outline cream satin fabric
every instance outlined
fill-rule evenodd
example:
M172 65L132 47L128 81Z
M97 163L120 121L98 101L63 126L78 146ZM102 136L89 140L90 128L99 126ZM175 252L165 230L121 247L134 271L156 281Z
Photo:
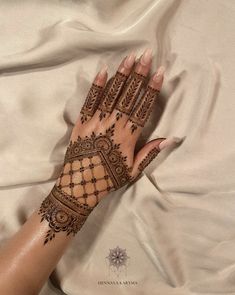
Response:
M235 0L137 0L116 1L29 0L0 0L0 7L0 150L1 184L0 199L0 231L1 243L19 229L31 213L41 202L50 191L60 171L70 134L91 82L96 73L105 62L109 65L109 73L113 74L121 58L134 49L138 55L148 45L154 49L154 67L162 65L166 67L165 81L161 97L150 121L142 136L141 141L158 137L176 136L185 138L182 144L173 149L164 150L136 184L103 200L92 214L58 265L50 283L46 285L41 294L61 294L53 285L70 295L117 294L181 294L235 294L235 216L235 141L234 137L235 95L234 71ZM113 272L109 273L106 257L115 246L125 249L130 258L126 271L118 279ZM138 285L99 285L97 281L124 281L136 281Z

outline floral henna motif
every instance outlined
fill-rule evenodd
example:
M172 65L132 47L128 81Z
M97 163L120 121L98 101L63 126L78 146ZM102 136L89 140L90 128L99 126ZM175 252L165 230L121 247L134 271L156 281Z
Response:
M150 163L158 154L161 151L156 147L154 147L146 156L141 162L138 167L138 168L140 172L144 170Z
M150 86L148 86L145 93L143 97L134 108L130 117L130 120L132 123L131 129L132 133L136 130L138 126L143 128L145 124L148 119L151 112L153 108L154 103L159 94L159 91L155 89Z
M128 79L122 94L118 100L117 105L116 103L115 109L119 111L116 115L116 119L119 120L122 116L123 113L129 115L138 98L144 82L146 77L142 75L134 72Z
M107 84L104 94L103 99L101 103L98 108L101 111L100 116L100 120L101 120L106 117L106 114L112 112L117 99L127 79L127 76L119 72L117 72L113 78L111 78Z
M43 201L39 210L39 214L42 216L41 221L46 220L49 224L50 229L47 232L44 242L44 244L51 240L55 237L55 233L62 231L67 232L67 235L71 234L75 235L80 229L93 209L87 205L79 203L77 199L61 191L55 184L51 192L44 201Z
M97 85L93 83L91 88L90 89L84 104L81 110L81 122L83 123L93 116L97 108L103 91L103 87Z
M70 142L65 155L63 171L58 179L56 184L47 198L43 202L38 213L42 215L42 220L48 220L50 228L45 239L45 243L55 237L55 233L61 231L66 231L68 235L71 233L75 234L81 227L90 213L100 201L100 198L109 192L117 189L129 182L131 178L130 175L131 169L126 163L127 158L123 156L120 150L120 144L116 144L113 139L115 125L113 124L105 133L101 133L97 135L93 132L91 135L84 138L78 137L76 141Z

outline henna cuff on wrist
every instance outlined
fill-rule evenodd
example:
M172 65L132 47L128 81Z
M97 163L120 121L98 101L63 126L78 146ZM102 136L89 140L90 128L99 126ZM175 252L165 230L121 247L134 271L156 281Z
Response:
M55 233L62 231L66 232L68 236L70 234L75 235L79 231L86 220L88 216L94 208L88 206L88 205L80 203L76 198L67 194L54 185L53 189L50 193L42 203L38 212L38 214L42 216L41 221L46 220L49 224L50 229L47 232L44 243L45 244L50 240L51 240L55 237Z

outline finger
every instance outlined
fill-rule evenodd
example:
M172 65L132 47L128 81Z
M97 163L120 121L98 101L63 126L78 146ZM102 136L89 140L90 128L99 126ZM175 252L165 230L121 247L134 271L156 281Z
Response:
M158 138L147 143L137 154L134 159L134 162L132 171L131 175L132 179L133 180L138 177L145 168L156 158L160 151L170 146L174 146L177 143L181 142L182 138L175 137L172 137L168 138Z
M121 63L114 77L111 78L107 84L107 85L104 92L103 98L98 108L100 112L99 116L100 120L101 120L109 115L113 110L117 100L130 73L135 62L135 55L136 54L132 53L124 59Z
M138 98L145 81L146 77L150 71L152 59L152 50L147 48L139 60L135 67L135 69L131 75L130 75L122 93L115 106L114 115L116 118L116 120L119 120L122 116L125 120L125 124L128 119L130 114Z
M95 113L99 104L107 78L107 66L105 65L96 76L89 91L84 104L81 110L80 114L80 118L79 118L82 124L89 120Z
M158 96L163 83L164 72L165 70L163 66L161 66L158 70L152 77L148 84L146 89L145 92L142 97L135 106L132 111L129 119L126 125L126 127L130 129L132 133L136 132L135 133L136 138L140 135L141 131L148 119Z

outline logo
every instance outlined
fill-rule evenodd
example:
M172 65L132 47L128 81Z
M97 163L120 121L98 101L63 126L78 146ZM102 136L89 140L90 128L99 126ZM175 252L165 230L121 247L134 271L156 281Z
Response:
M106 264L109 271L109 278L112 278L112 280L106 280L98 281L98 285L126 285L124 286L137 285L137 281L129 280L125 277L127 277L127 270L128 266L130 263L130 258L127 253L127 250L117 246L116 248L110 249L108 254L105 258Z

